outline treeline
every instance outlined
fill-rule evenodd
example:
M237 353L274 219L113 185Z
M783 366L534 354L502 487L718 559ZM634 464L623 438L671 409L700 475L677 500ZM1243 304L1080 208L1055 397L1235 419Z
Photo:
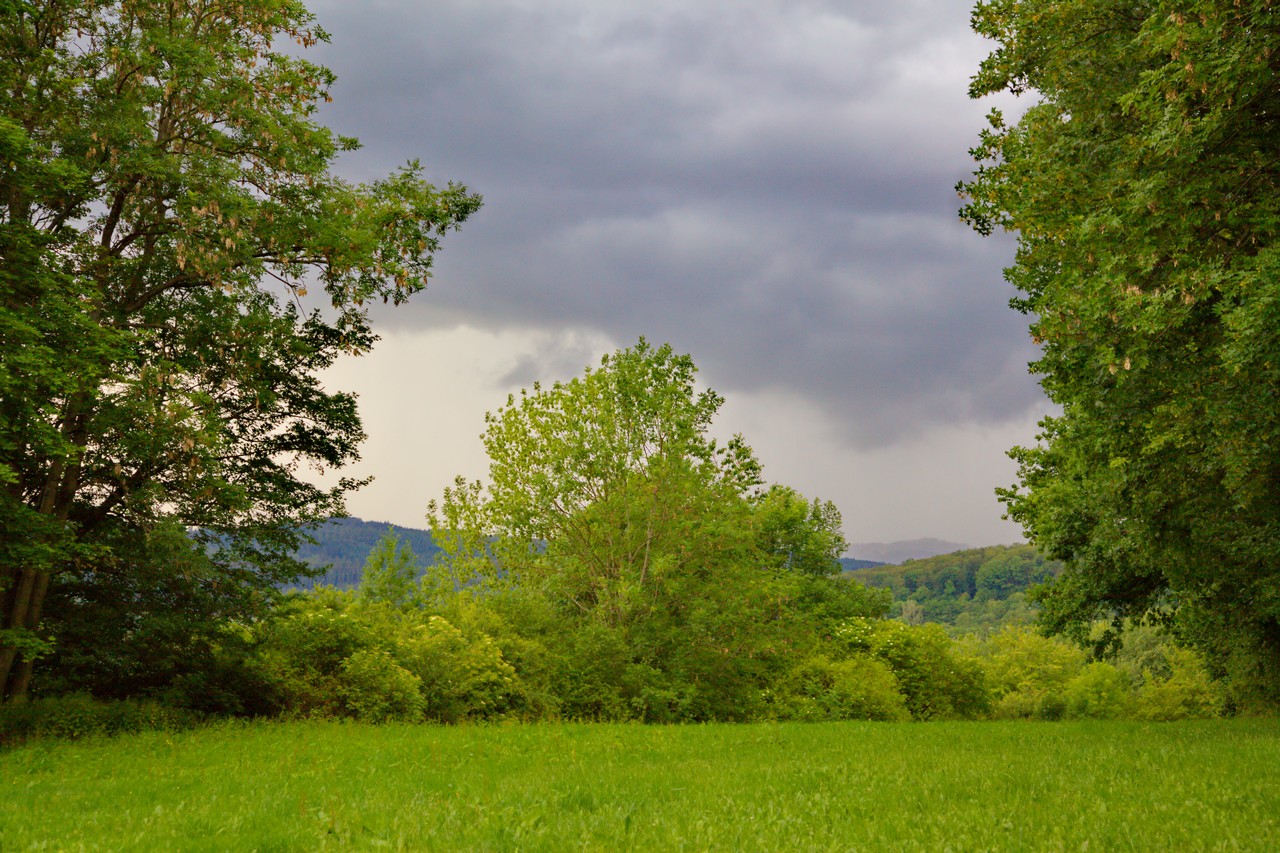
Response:
M543 591L527 588L463 588L441 596L429 578L413 581L413 552L389 535L370 556L361 588L352 591L323 588L293 595L271 618L249 625L231 625L198 692L168 692L167 703L218 713L448 723L484 720L591 720L661 722L732 720L1142 719L1159 720L1217 716L1229 707L1229 698L1195 653L1176 646L1153 628L1133 628L1122 653L1110 662L1091 661L1081 649L1022 626L1008 626L981 639L952 640L941 627L886 619L888 597L845 577L761 572L745 590L682 585L676 599L629 625L574 617Z
M887 589L894 595L891 615L912 624L940 623L956 634L994 631L1007 624L1031 624L1038 609L1028 598L1029 590L1054 578L1062 572L1062 563L1047 560L1030 544L969 549L933 557L908 561L900 565L880 566L858 570L851 575L868 586Z
M706 435L721 398L695 389L692 361L643 340L575 380L523 394L490 416L483 439L491 461L488 483L459 480L429 507L428 520L439 550L425 572L412 544L388 532L368 554L358 589L295 591L251 618L213 608L198 593L206 554L173 529L159 578L188 578L174 599L128 597L129 623L84 602L118 602L125 591L107 582L82 590L37 686L45 696L84 690L103 698L147 698L204 714L452 722L500 719L631 720L649 722L870 719L877 720L1098 717L1174 718L1217 714L1229 705L1196 656L1147 633L1143 656L1092 664L1075 648L1012 626L980 640L954 641L941 626L888 619L895 589L928 601L955 593L981 600L1007 600L1049 570L1029 549L990 549L854 574L886 581L888 588L870 587L841 572L841 517L833 505L763 481L759 464L740 436L721 446ZM136 575L160 552L154 541L139 556Z
M1081 648L1012 624L983 637L950 638L940 625L913 625L884 617L890 605L887 595L846 577L761 572L743 596L729 589L684 589L699 612L692 622L669 609L638 624L612 625L567 614L545 591L514 586L500 590L466 586L441 597L430 577L414 580L418 561L410 544L388 533L368 557L362 585L354 591L326 587L292 593L269 617L249 623L230 621L194 655L166 655L163 663L141 660L92 685L98 700L132 700L97 704L80 695L7 707L0 714L0 742L41 732L61 735L134 730L151 725L189 725L200 716L268 716L446 723L491 720L572 720L666 722L723 720L1137 719L1162 720L1216 716L1232 709L1228 691L1210 677L1197 653L1177 646L1154 628L1131 628L1122 652L1110 662L1091 661Z

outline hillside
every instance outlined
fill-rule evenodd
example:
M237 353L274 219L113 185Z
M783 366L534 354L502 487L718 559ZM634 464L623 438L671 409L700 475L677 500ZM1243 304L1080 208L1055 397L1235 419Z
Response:
M959 610L960 596L967 596L967 600L1003 600L1048 576L1037 567L1045 565L1030 546L992 546L903 561L894 564L867 558L867 552L879 556L950 545L939 540L913 540L908 542L872 543L851 546L850 551L859 556L840 558L842 569L866 585L891 588L898 606L910 598L925 608L925 621L950 621ZM324 585L353 589L360 581L365 561L378 540L391 530L412 548L421 569L430 564L439 550L428 530L398 526L355 518L331 519L311 534L317 542L299 547L297 558L315 567L331 566L323 575L298 582L300 589ZM1000 569L997 558L1012 558L1015 562Z
M871 560L848 557L838 558L841 565L841 570L847 572L884 566L886 563Z
M899 564L909 560L914 560L946 554L970 548L970 545L933 538L922 538L918 539L887 542L851 543L847 551L862 560L880 564Z
M894 613L909 622L938 622L965 631L982 629L1009 622L1027 622L1034 618L1035 608L1027 601L1026 590L1059 575L1061 563L1045 560L1031 544L967 549L931 557L852 571L847 574L867 585L891 589L895 603Z
M342 588L353 588L359 584L365 562L370 552L381 537L391 530L413 549L419 566L424 569L434 558L439 549L434 542L429 531L395 526L384 522L365 521L357 518L332 519L310 534L317 542L303 545L297 550L297 558L313 566L331 566L323 575L300 581L296 586L303 588L326 585Z

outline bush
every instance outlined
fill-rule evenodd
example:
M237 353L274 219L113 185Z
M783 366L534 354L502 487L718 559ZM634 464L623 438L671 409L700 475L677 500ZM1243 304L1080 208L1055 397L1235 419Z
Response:
M608 721L632 719L635 710L624 681L631 659L630 651L620 631L595 622L587 622L561 636L564 645L552 678L552 690L559 700L561 715L568 719L590 721ZM656 685L643 685L652 690Z
M994 700L993 716L1004 719L1030 718L1043 719L1060 719L1069 713L1064 693L1068 683L1080 673L1084 667L1085 655L1080 649L1041 635L1026 627L1008 627L994 635L983 645L985 666Z
M257 645L255 652L256 667L272 700L275 712L293 716L335 717L349 715L349 710L343 703L346 660L359 651L384 647L385 639L364 621L353 617L348 611L354 599L352 595L332 590L323 590L315 594L298 597L274 617L254 626Z
M421 692L422 680L402 667L386 651L374 648L356 651L343 662L341 692L345 704L355 718L362 721L377 723L392 721L416 722L423 719L426 702Z
M425 697L427 718L442 722L450 722L501 715L510 707L515 678L515 671L504 658L498 645L487 635L480 634L469 637L442 617L431 615L424 622L406 621L400 634L395 637L395 655L420 684Z
M823 656L810 657L792 668L780 685L775 698L778 706L778 715L784 718L807 721L851 720L904 721L911 719L911 715L893 672L885 663L865 655L857 655L835 662Z
M835 631L836 640L850 652L869 655L882 661L893 671L912 717L919 720L938 719L972 719L988 713L990 702L985 673L977 660L962 655L940 626L933 624L914 626L894 620L877 620L859 618L846 620Z
M345 717L371 721L428 719L446 723L501 715L510 710L516 674L493 639L478 631L466 634L440 616L383 602L361 600L351 594L327 590L299 598L281 614L256 626L256 669L283 715Z
M1172 648L1166 651L1165 660L1168 670L1168 676L1162 679L1149 672L1137 696L1134 715L1142 719L1167 721L1191 718L1210 718L1220 716L1226 703L1223 687L1212 680L1199 655L1190 649Z
M112 701L98 701L86 694L79 693L60 697L0 705L0 745L8 746L37 738L62 738L75 739L93 736L109 736L155 730L176 730L190 728L198 724L201 718L192 712L163 705L157 702L124 700Z
M1081 672L1066 684L1063 695L1065 702L1067 715L1074 718L1117 719L1128 715L1131 707L1132 688L1128 677L1114 666L1104 662L1094 662L1086 665Z

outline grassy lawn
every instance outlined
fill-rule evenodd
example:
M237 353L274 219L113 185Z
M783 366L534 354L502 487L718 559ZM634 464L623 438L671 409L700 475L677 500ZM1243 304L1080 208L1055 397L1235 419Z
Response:
M1280 850L1280 720L1233 720L1165 724L1081 723L810 724L660 727L571 724L450 728L309 723L226 726L173 735L157 733L88 742L35 743L0 753L0 852L34 849L173 850L453 849L866 850Z

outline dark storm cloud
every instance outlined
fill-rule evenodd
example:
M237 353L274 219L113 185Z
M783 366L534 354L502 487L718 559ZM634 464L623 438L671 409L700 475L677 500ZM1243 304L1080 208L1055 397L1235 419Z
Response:
M967 155L986 107L966 102L964 89L982 48L967 32L967 8L954 0L885 3L795 2L610 3L597 0L317 3L314 4L334 43L317 56L339 74L335 105L323 115L339 132L359 134L368 147L342 165L355 175L371 178L414 156L422 158L434 180L459 179L486 195L486 208L446 245L430 295L382 319L394 326L451 324L578 330L576 339L550 338L542 366L561 366L596 333L626 344L642 334L693 353L705 376L721 391L783 389L810 399L839 419L850 442L888 442L935 423L994 422L1024 415L1040 396L1024 365L1032 355L1023 319L1006 308L1010 292L998 273L1012 252L1008 240L982 240L957 222L954 183L970 171Z

